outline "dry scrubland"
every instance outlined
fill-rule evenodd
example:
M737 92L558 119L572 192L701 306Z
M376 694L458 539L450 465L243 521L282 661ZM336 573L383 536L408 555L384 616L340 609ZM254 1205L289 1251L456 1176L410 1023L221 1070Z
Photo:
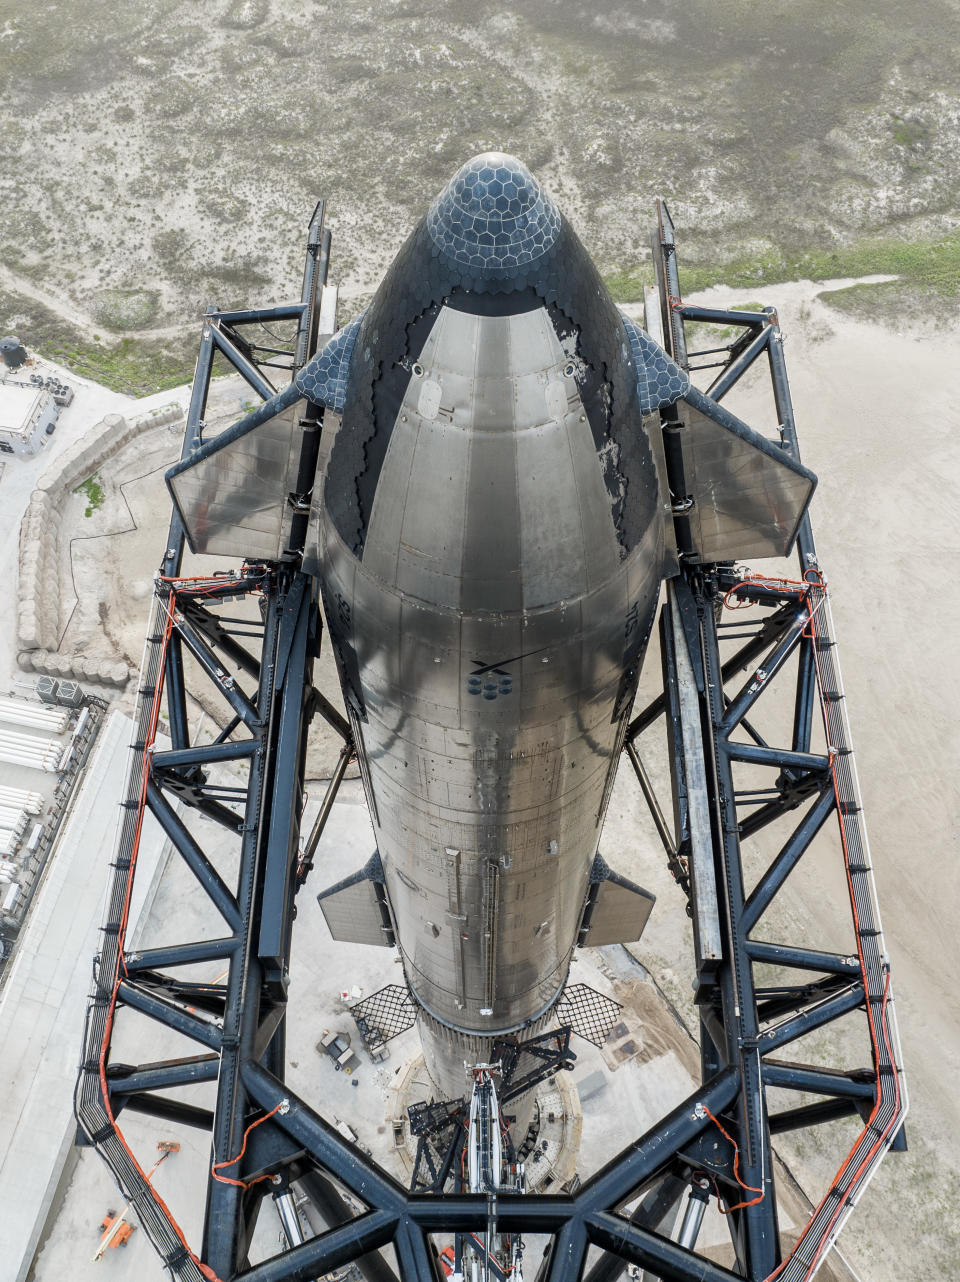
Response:
M932 295L952 310L960 269L957 207L960 13L944 0L825 5L816 0L695 0L581 5L569 0L522 0L509 6L474 0L385 0L347 5L274 0L129 0L121 5L89 0L34 4L8 0L0 17L0 85L4 86L0 157L0 326L19 330L37 346L125 391L175 385L192 366L193 320L206 305L276 300L296 288L305 223L316 197L325 194L336 233L335 264L348 311L368 297L388 259L431 196L465 157L489 146L513 150L541 175L579 228L621 299L638 295L653 198L667 194L682 233L688 288L718 280L745 287L757 281L893 272L902 280L846 291L831 302L857 314L915 309Z

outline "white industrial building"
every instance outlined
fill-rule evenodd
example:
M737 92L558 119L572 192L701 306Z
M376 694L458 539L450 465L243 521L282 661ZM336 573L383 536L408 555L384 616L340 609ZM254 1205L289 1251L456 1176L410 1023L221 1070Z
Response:
M52 392L43 387L29 386L18 384L0 383L0 455L12 455L27 457L37 454L46 442L48 430L57 420L59 409Z

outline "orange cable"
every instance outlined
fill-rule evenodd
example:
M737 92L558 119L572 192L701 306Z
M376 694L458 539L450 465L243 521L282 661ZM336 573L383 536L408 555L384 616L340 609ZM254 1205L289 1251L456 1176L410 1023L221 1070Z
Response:
M111 1105L106 1073L106 1061L110 1046L121 976L121 968L126 972L123 948L131 901L133 877L142 829L148 776L145 746L143 750L145 763L138 809L138 820L131 851L131 861L127 881L126 895L118 933L118 955L111 996L107 1012L98 1066L101 1089L101 1101L114 1133L141 1177L149 1187L155 1202L164 1214L171 1228L204 1278L209 1282L221 1282L219 1276L195 1254L190 1247L182 1230L164 1201L150 1181L119 1128ZM164 661L174 623L172 601L166 606L166 619L161 641L161 659L145 745L155 742L164 679L165 665ZM160 581L171 583L198 581L164 578ZM186 589L191 592L203 589Z
M247 1182L218 1174L220 1169L240 1162L245 1153L249 1135L254 1129L268 1120L278 1112L284 1105L285 1101L281 1101L270 1111L250 1124L244 1132L241 1149L235 1157L215 1164L211 1168L211 1176L217 1181L247 1189L258 1183L271 1177L268 1175L262 1175L253 1180Z
M884 1042L893 1073L895 1094L895 1103L891 1119L854 1171L848 1187L856 1182L886 1139L899 1117L900 1094L899 1071L894 1059L888 1033L886 1015L890 985L890 972L888 966L880 1010L880 1021ZM867 1124L854 1142L836 1174L829 1189L811 1215L808 1228L825 1204L830 1194L839 1195L838 1185L844 1177L865 1134L873 1125L881 1104L881 1083L879 1046L873 1019L867 1017L876 1068L876 1099ZM869 1005L869 980L860 937L859 917L849 865L850 861L842 815L841 800L834 762L835 753L830 753L831 780L840 819L839 828L856 937L856 946L866 997ZM815 609L809 598L809 589L818 586L826 598L826 587L819 569L805 571L805 580L808 584L808 601L810 636L814 643L814 655L825 730L829 741L829 731L823 694L823 682L816 640ZM839 1198L805 1276L808 1280L816 1267L825 1246L847 1200L845 1196ZM768 1277L764 1282L774 1282L797 1252L807 1233L804 1229L790 1254Z
M880 1021L887 1052L893 1071L896 1102L890 1122L871 1147L854 1172L850 1180L851 1185L856 1182L885 1140L899 1114L899 1076L893 1056L886 1025L886 1010L889 996L890 972L888 966L881 1004ZM842 814L841 801L836 771L831 761L831 775L840 822L839 827L856 936L856 944L866 998L869 1004L869 979L861 945L859 915L849 866L850 860ZM867 1018L877 1071L877 1086L875 1103L866 1127L850 1149L834 1180L830 1192L836 1192L840 1181L846 1174L863 1134L873 1123L879 1110L881 1101L880 1062L880 1050L873 1019ZM816 1263L831 1232L842 1211L846 1198L841 1198L832 1215L817 1251L811 1263L811 1270ZM819 662L814 652L819 677ZM813 612L811 608L811 624L813 627ZM823 591L821 578L819 585Z
M760 1194L755 1198L749 1201L743 1201L724 1209L719 1203L719 1189L718 1192L718 1205L722 1214L728 1214L734 1211L755 1205L763 1201L766 1195L764 1187L759 1188L746 1184L739 1176L739 1146L729 1133L706 1105L702 1105L704 1111L717 1127L734 1149L734 1162L733 1167L734 1177L738 1185L745 1191Z
M748 608L755 603L748 601L742 602L737 605L730 604L730 598L736 595L744 587L751 584L769 587L773 589L784 589L809 588L809 583L805 580L795 580L784 578L775 578L768 576L753 574L745 577L725 592L723 599L723 605L727 608L733 610Z

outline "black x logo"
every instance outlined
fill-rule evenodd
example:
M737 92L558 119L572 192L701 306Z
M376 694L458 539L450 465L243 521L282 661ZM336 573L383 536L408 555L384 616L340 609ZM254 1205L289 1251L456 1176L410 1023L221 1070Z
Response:
M501 676L507 676L512 675L504 670L508 665L541 652L549 647L545 646L507 659L485 664L478 660L470 660L474 665L472 676L480 676L491 673Z

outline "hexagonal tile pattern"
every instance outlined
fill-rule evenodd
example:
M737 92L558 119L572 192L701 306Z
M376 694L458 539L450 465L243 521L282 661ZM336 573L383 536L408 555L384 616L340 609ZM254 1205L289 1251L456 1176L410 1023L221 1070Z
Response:
M462 167L432 204L427 217L427 224L432 240L439 249L455 261L492 277L505 276L541 257L554 243L560 228L560 216L553 203L527 168L517 158L501 153L491 152L475 157Z
M686 373L672 361L663 348L633 320L620 312L630 344L631 358L635 368L637 393L640 404L641 412L645 414L672 404L690 389L690 380Z
M345 403L350 360L362 319L362 313L332 336L326 344L303 368L296 377L295 381L299 389L311 402L337 412L342 411Z

